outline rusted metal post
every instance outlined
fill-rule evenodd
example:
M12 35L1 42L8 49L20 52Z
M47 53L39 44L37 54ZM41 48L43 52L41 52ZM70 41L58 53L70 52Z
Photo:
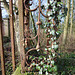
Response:
M0 3L0 46L1 58L1 63L2 71L2 75L5 75L5 66L4 55L3 42L2 29L2 19L1 6L1 1Z
M11 40L11 44L12 56L12 61L13 67L13 71L15 71L15 49L14 36L14 21L13 8L13 0L9 0L9 4L10 14L10 32Z
M38 30L37 35L38 33L38 39L37 46L39 49L40 45L40 25L42 25L42 22L40 20L40 8L41 4L40 0L39 1L39 9L38 18L38 22L35 23L38 25Z
M49 46L50 37L48 38L47 39L47 46ZM48 30L48 28L51 29L49 28L51 27L47 27L47 33L49 33ZM48 7L47 12L51 10L49 9ZM50 21L49 18L47 18L48 22ZM46 1L49 3L49 0Z
M25 10L25 15L24 20L25 18L24 22L25 28L25 37L29 37L29 12L26 8ZM29 40L27 39L25 39L25 47L29 47ZM28 6L29 0L26 1L26 5L29 9L29 4Z
M18 3L19 15L19 25L20 37L20 52L21 64L22 72L24 72L25 64L25 53L24 40L24 21L23 8L23 0L19 0Z

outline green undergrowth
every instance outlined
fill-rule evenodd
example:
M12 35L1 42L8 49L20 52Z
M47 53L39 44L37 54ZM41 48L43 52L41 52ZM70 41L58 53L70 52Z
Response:
M56 63L58 71L58 74L56 75L75 75L75 54L73 53L68 53L70 54L66 53L60 53L60 57L57 58L57 62ZM21 65L18 66L20 67L17 67L16 71L11 75L37 75L39 74L27 73L29 72L22 74L21 71Z
M37 72L33 73L34 72L29 72L21 73L21 65L19 65L19 68L18 66L15 72L11 75L38 75L38 73Z
M3 43L5 43L10 42L10 37L3 37Z
M60 57L57 58L57 62L56 62L58 70L58 75L75 75L75 54L73 53L60 53Z

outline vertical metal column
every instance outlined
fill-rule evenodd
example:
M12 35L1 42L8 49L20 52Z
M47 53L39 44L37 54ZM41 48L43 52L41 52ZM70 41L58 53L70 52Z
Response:
M25 53L24 40L24 21L23 8L23 0L19 0L18 3L19 15L19 25L20 37L20 54L21 64L22 72L24 72L25 66Z
M10 14L10 30L11 42L12 55L12 61L13 67L13 71L15 71L15 49L14 36L14 22L13 18L14 20L13 9L13 0L9 0L9 4Z
M2 20L1 7L1 1L0 3L0 46L1 58L1 63L2 71L2 75L5 75L5 66L4 55L3 42L2 29Z
M25 37L29 37L29 11L25 9L25 15L24 20L25 18L24 22L25 28ZM25 47L29 47L29 40L25 38ZM29 9L29 4L28 6L29 0L26 1L26 5Z

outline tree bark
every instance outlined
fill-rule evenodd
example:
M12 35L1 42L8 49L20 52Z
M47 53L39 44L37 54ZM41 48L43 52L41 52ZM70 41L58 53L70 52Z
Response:
M72 0L72 4L71 13L71 21L70 32L70 37L72 33L73 21L73 4L74 0Z
M37 32L35 25L34 19L32 13L30 11L30 14L31 18L30 18L32 22L35 34L36 36Z
M67 44L66 43L68 31L69 18L70 6L70 0L67 0L67 7L68 9L66 18L66 22L64 26L64 30L63 37L63 45Z
M19 0L18 2L19 8L18 6L19 10L18 8L19 12L19 26L20 38L20 54L21 64L22 72L26 71L24 70L25 66L25 48L24 43L25 45L24 38L24 22L23 9L23 0Z

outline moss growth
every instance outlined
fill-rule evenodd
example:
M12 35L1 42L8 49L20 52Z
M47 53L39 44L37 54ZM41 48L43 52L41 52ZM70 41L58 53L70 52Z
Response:
M21 65L19 67L18 66L14 73L12 75L22 75L20 72L21 71ZM24 75L24 74L23 75Z
M38 73L36 71L35 73L31 72L27 73L29 72L26 72L22 74L21 71L21 66L20 64L18 68L17 66L17 68L13 74L11 75L38 75Z

